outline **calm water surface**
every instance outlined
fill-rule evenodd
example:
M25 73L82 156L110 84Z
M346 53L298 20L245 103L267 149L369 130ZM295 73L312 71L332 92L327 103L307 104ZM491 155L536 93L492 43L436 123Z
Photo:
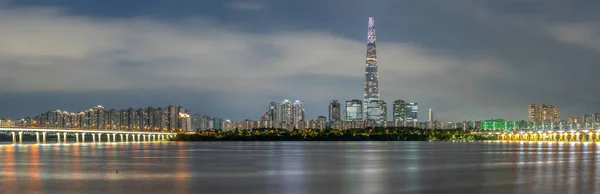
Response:
M168 193L281 194L316 194L443 193L596 193L600 192L598 164L600 144L590 143L546 143L492 142L464 143L442 142L235 142L189 143L164 142L160 143L64 144L28 145L0 145L0 194L23 193L123 193L164 194Z

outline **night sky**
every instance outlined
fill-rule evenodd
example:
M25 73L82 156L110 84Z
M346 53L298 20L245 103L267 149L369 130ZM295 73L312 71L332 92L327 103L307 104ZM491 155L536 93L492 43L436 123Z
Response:
M375 16L379 62L380 96L387 102L390 116L392 101L398 99L419 102L421 120L426 119L428 108L435 108L437 120L461 121L496 118L527 119L527 105L531 103L548 103L557 105L563 118L600 111L600 22L599 1L513 0L484 1L478 0L303 0L299 1L279 0L249 1L199 0L0 0L0 117L16 117L32 116L50 110L80 111L100 104L108 108L138 108L150 106L182 105L194 112L233 120L258 119L267 109L268 102L286 99L303 101L309 119L326 114L329 100L362 99L368 16Z

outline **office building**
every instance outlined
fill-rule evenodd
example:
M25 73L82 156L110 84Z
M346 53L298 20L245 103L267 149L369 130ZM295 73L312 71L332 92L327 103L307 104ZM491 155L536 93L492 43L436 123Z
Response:
M364 109L366 114L366 120L368 121L372 121L376 127L383 127L385 122L387 121L387 104L382 100L371 100L367 99L366 104L365 102L366 106Z
M410 102L412 103L407 103L405 107L406 107L406 121L418 122L418 103L414 102Z
M329 123L332 123L341 119L341 107L340 103L336 100L332 100L329 105Z
M406 121L406 105L404 100L397 100L393 102L393 121L396 122L401 122Z
M346 101L345 110L346 117L345 120L348 121L362 121L363 119L363 103L362 101L357 99L352 99L354 100Z

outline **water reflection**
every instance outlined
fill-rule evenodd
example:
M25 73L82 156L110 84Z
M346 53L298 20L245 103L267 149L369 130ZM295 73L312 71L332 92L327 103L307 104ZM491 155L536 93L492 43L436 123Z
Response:
M406 154L406 160L405 158L406 163L403 167L404 181L405 179L404 184L403 190L409 191L413 191L418 189L417 185L418 186L420 182L420 158L418 146L413 148L410 148Z
M425 142L265 142L226 142L204 143L148 142L144 143L79 144L9 145L0 145L0 193L142 193L146 194L163 193L239 193L262 194L288 193L292 194L369 193L378 194L399 193L597 193L597 168L599 143L542 143L514 142L476 143Z
M40 193L42 192L41 187L42 182L41 177L41 169L40 171L41 166L39 157L40 153L40 145L32 145L27 147L29 147L29 161L28 176L27 186L29 191L33 193Z
M277 174L282 181L282 184L286 186L280 190L290 194L303 194L305 193L303 189L305 176L302 173L306 170L310 170L304 168L304 157L301 156L307 156L304 154L305 150L303 148L302 144L297 144L297 143L289 146L282 150L282 159L280 164L281 168L277 170Z
M378 150L373 150L373 145L371 142L363 144L362 149L366 151L361 154L360 158L362 159L360 163L357 167L362 171L360 174L360 188L359 193L380 193L382 188L380 184L382 180L382 174L379 163L381 159L381 152Z
M2 157L0 165L2 165L2 175L0 180L2 187L0 187L1 191L8 193L16 193L17 183L16 171L15 154L15 148L18 148L18 146L6 145L4 146L0 146L2 149Z
M190 169L188 165L188 158L186 157L187 153L183 151L185 148L185 144L181 142L180 142L176 144L176 148L175 149L177 153L176 156L174 163L176 167L175 168L175 175L173 180L174 182L174 190L176 194L190 193L189 191L189 187L188 187L191 183L188 181L190 177Z

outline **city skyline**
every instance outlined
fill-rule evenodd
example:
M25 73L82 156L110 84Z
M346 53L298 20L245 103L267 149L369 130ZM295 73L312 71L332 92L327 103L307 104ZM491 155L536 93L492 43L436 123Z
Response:
M346 2L343 8L329 4L318 6L309 1L290 6L272 2L209 1L205 2L182 1L157 8L152 8L109 0L107 7L79 4L71 0L55 3L43 1L9 1L0 3L0 24L11 27L0 32L0 117L20 118L55 109L78 110L97 104L113 107L144 107L160 104L177 104L202 113L237 120L256 118L257 112L263 112L265 102L288 98L302 100L307 119L327 114L329 100L362 99L364 72L364 20L370 16L377 18L380 71L381 99L389 104L398 99L420 103L419 116L427 115L428 108L435 108L436 119L453 121L498 118L517 120L527 117L527 104L553 104L560 108L562 119L600 111L595 88L597 62L600 58L596 42L598 14L592 8L598 3L562 2L539 7L536 1L502 2L459 1L458 6L444 2L406 2L375 0L366 9L360 2ZM289 10L301 8L314 14L307 16Z

